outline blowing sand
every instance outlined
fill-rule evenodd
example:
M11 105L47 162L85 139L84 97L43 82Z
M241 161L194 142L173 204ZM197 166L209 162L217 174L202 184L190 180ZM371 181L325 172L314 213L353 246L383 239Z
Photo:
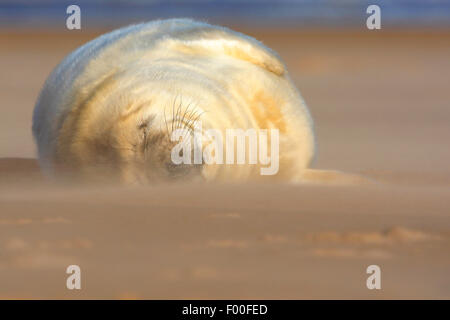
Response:
M241 30L259 39L279 52L286 62L315 119L319 150L316 168L341 170L366 176L377 183L361 186L256 185L165 185L134 188L64 186L51 184L42 178L35 160L31 129L31 113L40 88L52 68L69 52L98 34L81 32L51 33L0 33L0 95L2 103L0 124L0 298L382 298L450 298L450 130L449 121L450 33L326 31L288 31ZM82 290L67 291L65 268L72 264L80 265L82 273ZM367 290L365 269L372 264L380 265L382 274L382 290Z

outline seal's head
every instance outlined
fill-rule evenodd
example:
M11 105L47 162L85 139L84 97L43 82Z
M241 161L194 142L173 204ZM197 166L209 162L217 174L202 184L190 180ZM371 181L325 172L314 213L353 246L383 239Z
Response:
M192 132L192 128L186 126L189 122L183 122L179 119L174 119L169 123L165 120L165 128L161 130L153 117L146 121L138 123L138 130L140 137L134 149L134 159L128 159L128 164L130 172L125 172L123 177L128 182L150 183L156 181L176 181L182 179L186 179L193 180L201 178L202 164L186 164L182 163L178 164L173 161L172 154L176 145L187 140L191 140ZM178 141L172 138L172 132L177 129L184 133ZM183 150L180 150L178 155L183 156ZM191 158L193 157L193 149L191 149Z
M95 115L86 116L73 114L68 116L63 126L59 137L55 167L60 172L70 175L71 179L77 178L94 181L115 181L130 184L146 184L163 181L196 180L202 179L202 164L176 164L172 159L172 152L175 146L181 142L191 140L193 132L192 123L199 118L198 113L181 106L172 108L171 114L154 107L151 102L138 107L130 107L127 111L116 117L104 118L102 122L94 121ZM173 130L179 130L186 133L177 139L172 139ZM86 113L89 108L83 108ZM180 150L180 157L184 150Z

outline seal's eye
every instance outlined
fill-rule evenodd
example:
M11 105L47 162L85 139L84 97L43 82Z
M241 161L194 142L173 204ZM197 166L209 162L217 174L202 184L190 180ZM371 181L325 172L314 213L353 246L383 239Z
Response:
M146 139L148 135L151 125L151 124L154 120L154 116L152 116L145 119L142 119L138 122L137 127L138 130L144 139Z

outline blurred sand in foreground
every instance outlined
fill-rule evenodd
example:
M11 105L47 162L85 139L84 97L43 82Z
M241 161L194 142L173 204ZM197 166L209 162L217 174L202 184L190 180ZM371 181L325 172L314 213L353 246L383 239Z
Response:
M0 122L0 288L0 298L368 298L450 298L450 128L449 124L450 32L410 32L256 30L240 30L261 40L280 54L309 106L316 124L319 152L316 168L335 169L362 174L378 182L372 185L352 187L269 185L166 185L135 188L103 187L67 187L51 184L43 180L36 164L31 133L31 113L40 88L53 67L68 53L97 34L84 32L42 33L0 33L0 95L3 104ZM80 265L82 272L82 291L66 290L66 267L72 264ZM366 268L373 264L380 265L382 273L382 290L368 290Z

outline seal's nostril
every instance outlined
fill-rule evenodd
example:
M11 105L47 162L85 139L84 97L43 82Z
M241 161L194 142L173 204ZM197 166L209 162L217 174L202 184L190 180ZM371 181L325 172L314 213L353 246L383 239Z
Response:
M187 175L190 171L191 170L191 166L190 165L180 164L178 165L171 162L170 162L166 164L166 168L168 172L169 176L174 178L183 176Z

